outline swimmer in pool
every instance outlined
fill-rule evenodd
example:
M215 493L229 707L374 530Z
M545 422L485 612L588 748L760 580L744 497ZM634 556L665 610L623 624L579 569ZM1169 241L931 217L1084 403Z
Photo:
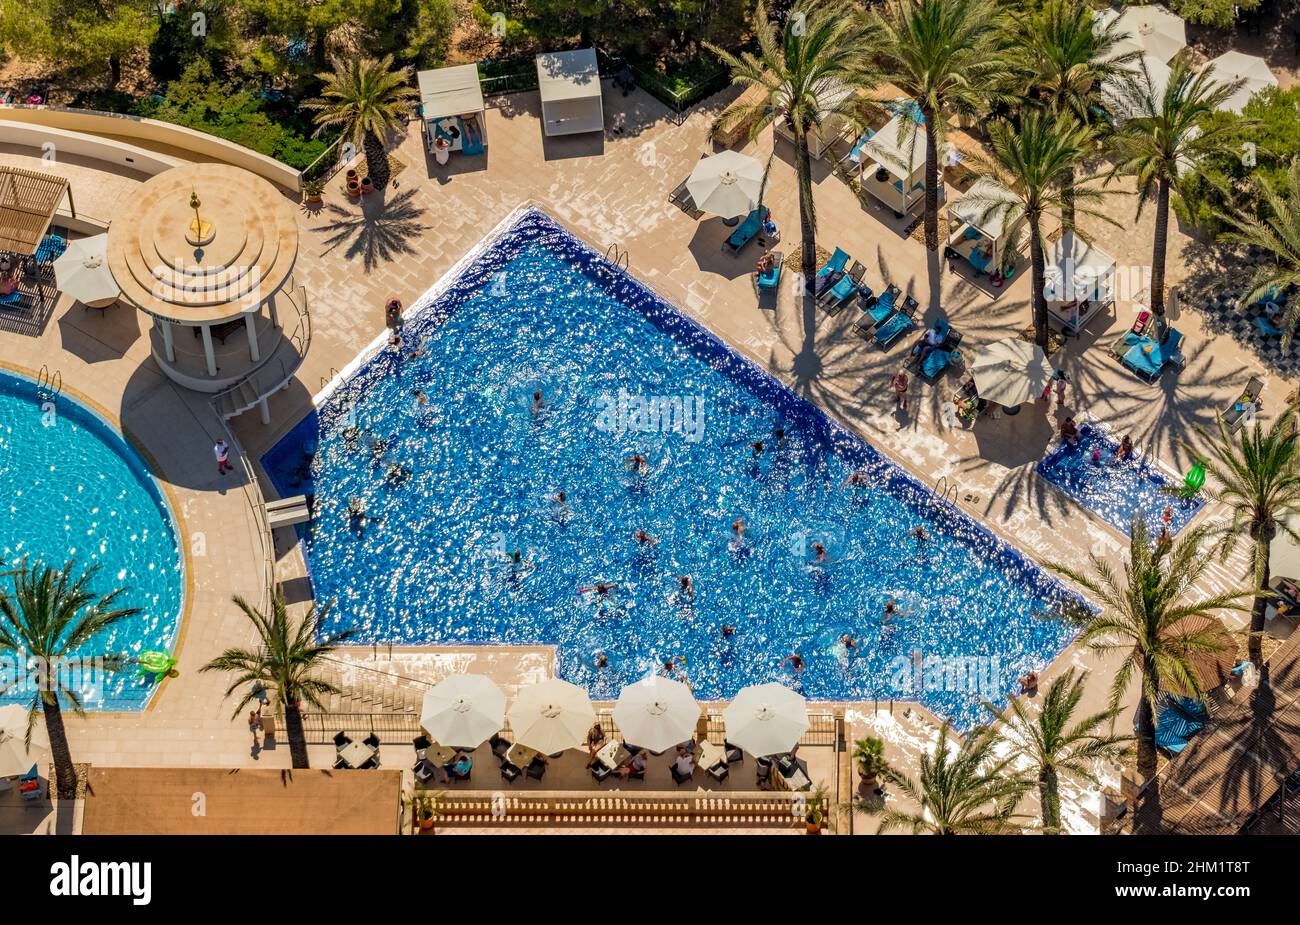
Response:
M544 409L544 403L541 390L538 390L533 392L533 397L531 409L533 415L537 415Z
M594 592L599 598L603 598L611 591L617 588L617 584L602 582L591 586L579 587L577 593L582 594L588 592Z
M1123 436L1114 456L1114 461L1118 463L1131 458L1134 454L1134 447L1132 439L1130 435L1127 434Z
M596 654L594 661L594 667L599 670L608 666L608 660L606 654L602 652Z
M805 665L804 661L801 656L796 653L793 653L782 662L783 667L787 665L796 673L800 672L804 669Z
M694 589L692 580L689 575L684 575L679 577L679 596L686 601L692 601L694 597Z
M723 637L730 637L735 635L736 631L735 627L724 624L720 629L720 632Z
M857 650L857 642L848 634L844 634L840 639L840 643L847 651L852 652Z
M638 529L633 534L633 536L641 546L652 546L658 543L658 539L652 536L642 529Z
M628 471L634 471L639 474L646 472L648 465L648 461L645 456L638 453L634 453L626 459L626 464Z
M732 530L736 537L737 543L743 543L744 537L744 533L747 528L743 516L735 520L732 525Z
M814 541L812 548L815 554L814 561L816 563L822 563L826 561L828 557L827 551L823 544Z
M785 437L785 432L783 428L777 427L774 432L774 436L778 444L784 443Z
M418 389L413 392L416 400L419 405L427 405L429 400L428 395L423 391Z
M550 498L554 507L556 516L561 518L565 517L569 514L570 510L567 503L567 495L565 491L561 490Z
M764 450L764 445L762 441L755 441L749 445L753 452L754 458L760 457Z
M928 533L923 525L918 525L911 531L911 535L916 539L918 548L919 548L930 538Z
M868 483L868 478L864 470L856 470L850 474L842 484L841 488L850 487L858 487Z
M898 607L893 597L889 598L884 606L884 615L888 618L897 615Z

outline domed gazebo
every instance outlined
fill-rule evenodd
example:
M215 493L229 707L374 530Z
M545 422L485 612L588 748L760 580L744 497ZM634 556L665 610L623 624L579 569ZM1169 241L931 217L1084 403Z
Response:
M187 388L212 393L228 390L253 376L285 344L276 301L289 302L302 314L306 306L291 302L291 273L297 256L298 232L292 203L269 182L245 170L228 165L205 163L177 167L151 178L110 226L107 248L109 266L126 302L153 318L152 355L169 378Z

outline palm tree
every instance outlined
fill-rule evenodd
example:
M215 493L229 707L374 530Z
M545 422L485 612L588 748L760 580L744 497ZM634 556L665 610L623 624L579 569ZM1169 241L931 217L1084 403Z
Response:
M1086 676L1070 668L1048 686L1041 708L1035 717L1024 698L1011 698L1006 710L1000 712L989 706L1001 722L1003 736L1010 745L1013 759L1030 765L1037 779L1041 806L1042 829L1045 834L1061 834L1059 781L1062 776L1080 779L1097 786L1101 784L1092 768L1098 760L1117 761L1127 756L1130 736L1115 735L1111 730L1119 711L1113 708L1087 715L1076 720L1075 715L1083 696Z
M12 572L12 593L0 595L0 654L36 660L44 669L44 677L30 703L26 742L29 747L37 713L43 713L55 770L57 790L60 799L76 799L77 778L62 713L64 699L78 716L85 712L77 692L64 685L69 675L67 666L91 665L106 672L119 671L127 661L122 655L90 655L86 650L98 636L115 624L140 612L138 608L117 606L117 601L127 590L121 587L101 596L90 588L98 569L92 566L74 577L75 564L69 561L60 572L40 563L29 568L25 559L20 568Z
M1116 171L1136 179L1139 218L1145 206L1153 201L1156 209L1149 308L1154 312L1162 334L1165 326L1164 288L1170 195L1179 191L1182 176L1209 154L1230 148L1240 123L1206 121L1210 115L1244 84L1241 80L1223 84L1213 76L1213 67L1194 73L1187 55L1179 55L1173 62L1166 90L1160 93L1144 63L1133 79L1123 82L1116 92L1116 107L1123 124L1115 139Z
M320 98L302 103L303 107L315 112L316 136L327 129L338 130L344 142L364 148L369 176L376 189L386 189L391 173L384 141L388 133L402 130L410 104L419 94L410 84L411 71L409 67L393 68L392 55L382 59L356 58L346 61L336 58L332 60L332 71L316 75L324 82Z
M886 766L881 773L917 805L917 811L886 810L882 813L878 833L904 829L912 834L965 835L1008 834L1020 830L1022 818L1013 811L1031 783L1013 770L1009 757L998 758L995 753L1000 741L996 731L989 727L976 727L964 738L954 754L949 740L950 726L945 720L933 753L921 757L918 777L914 781L892 768ZM860 804L859 808L869 812L875 811L874 807Z
M1053 563L1048 567L1078 583L1102 605L1100 613L1084 615L1078 642L1100 653L1122 652L1125 656L1111 683L1110 708L1118 709L1136 674L1141 688L1136 712L1137 770L1146 785L1154 781L1157 769L1154 714L1158 695L1166 686L1192 693L1197 698L1203 694L1193 672L1192 658L1199 653L1220 651L1223 633L1218 624L1194 630L1179 623L1190 617L1207 617L1222 609L1245 609L1238 603L1249 591L1232 591L1188 599L1191 584L1203 567L1202 546L1208 535L1205 527L1193 529L1177 542L1152 542L1148 527L1140 518L1132 524L1128 559L1122 576L1096 555L1090 556L1092 575L1086 575L1068 566ZM1148 833L1159 829L1159 797L1153 786L1135 814L1135 827Z
M1249 537L1253 547L1252 578L1254 593L1248 651L1249 657L1256 666L1262 666L1262 641L1268 601L1272 596L1268 588L1270 576L1270 544L1279 532L1300 540L1300 536L1288 520L1300 511L1300 448L1292 422L1292 408L1287 413L1279 415L1267 429L1258 421L1234 436L1220 415L1217 420L1217 433L1213 436L1198 428L1198 432L1208 444L1205 453L1187 444L1187 449L1200 457L1213 482L1204 489L1210 497L1227 505L1232 510L1232 519L1217 530L1220 558L1226 558L1241 537Z
M1137 50L1121 51L1119 46L1124 36L1113 18L1101 28L1096 24L1092 7L1079 0L1048 0L1040 9L1013 14L1015 26L1013 47L1019 54L1022 66L1021 87L1027 96L1057 115L1070 114L1081 124L1102 130L1108 124L1097 117L1104 86L1124 79L1132 74L1132 65L1142 57ZM1074 182L1072 175L1063 182L1062 214L1066 224L1073 224L1072 190Z
M715 135L743 125L749 126L751 140L776 121L784 124L793 139L799 198L803 278L808 301L814 292L816 267L816 218L808 135L834 120L851 119L861 103L856 91L873 87L875 79L866 64L869 30L861 17L853 15L846 3L807 0L789 12L781 29L771 23L766 0L756 5L754 27L759 53L744 52L738 56L706 42L706 46L730 68L733 83L761 87L767 92L758 102L736 101L721 114L714 124Z
M1028 225L1032 276L1032 301L1035 342L1045 348L1049 342L1048 307L1045 288L1046 266L1046 248L1042 233L1042 221L1049 211L1061 211L1063 227L1073 227L1073 215L1067 223L1064 213L1067 201L1075 215L1079 212L1108 221L1100 212L1082 204L1099 200L1103 195L1097 187L1073 186L1075 169L1091 152L1096 135L1095 130L1079 125L1070 115L1058 115L1040 110L1029 110L1022 114L1018 130L1004 120L995 121L989 128L991 159L980 159L990 176L1017 195L991 199L986 205L975 204L987 213L1002 212L1007 239L1014 240L1021 225Z
M885 10L872 16L879 29L879 53L885 78L894 83L918 104L925 124L925 244L932 253L939 249L938 216L939 172L938 143L947 130L944 108L951 106L972 113L993 93L993 88L1004 83L1009 67L1000 45L999 8L995 0L891 0Z
M266 615L237 595L233 601L256 627L260 645L257 649L229 648L199 670L228 672L235 675L226 691L227 698L241 687L248 687L232 714L237 718L262 689L274 690L278 707L283 709L293 768L309 768L301 708L302 702L322 710L321 696L340 692L335 686L313 675L326 657L354 635L354 630L344 630L327 639L317 640L330 608L318 610L313 606L296 625L289 617L283 595L273 597L270 616Z
M1300 158L1295 158L1290 165L1285 195L1281 194L1267 177L1261 175L1250 179L1258 200L1267 206L1267 215L1235 208L1231 214L1218 213L1233 229L1220 235L1219 240L1254 247L1271 255L1273 262L1259 265L1250 282L1251 289L1242 301L1243 305L1250 305L1274 293L1283 293L1292 287L1300 286ZM1300 299L1291 299L1287 305L1283 322L1282 351L1289 350L1300 315Z

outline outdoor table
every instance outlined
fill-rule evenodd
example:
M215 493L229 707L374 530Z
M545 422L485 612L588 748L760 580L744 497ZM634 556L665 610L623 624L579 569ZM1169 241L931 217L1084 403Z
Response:
M602 765L611 770L617 769L632 756L619 740L610 740L596 753L595 757Z
M375 756L376 750L371 746L359 741L354 741L339 750L338 754L350 768L356 769Z
M515 742L507 752L505 756L507 761L522 770L526 770L533 760L540 756L540 752L517 743Z
M457 753L455 749L434 743L426 752L426 760L432 764L439 767L444 767L453 761Z
M699 756L698 765L707 771L718 766L727 764L726 753L724 748L707 740L699 742Z

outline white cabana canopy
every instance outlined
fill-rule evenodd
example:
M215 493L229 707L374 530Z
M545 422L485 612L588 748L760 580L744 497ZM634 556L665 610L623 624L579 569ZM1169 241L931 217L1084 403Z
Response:
M864 149L877 163L906 184L916 179L925 169L926 130L904 114L897 114L864 144ZM912 130L904 133L908 123Z
M1230 51L1206 63L1206 70L1213 68L1212 75L1219 83L1229 84L1239 80L1245 81L1242 87L1225 101L1219 108L1236 113L1241 113L1253 95L1269 87L1278 87L1278 81L1263 58L1234 51Z
M593 48L563 52L545 53L537 56L536 63L545 135L552 136L599 131L603 130L603 115L600 79L596 53Z
M1121 13L1111 10L1103 10L1094 14L1094 22L1103 29L1108 22L1116 22L1116 34L1123 36L1116 49L1119 54L1135 50L1151 55L1164 62L1168 62L1187 45L1185 22L1161 5L1130 6Z
M1053 246L1048 256L1045 275L1045 293L1049 302L1063 303L1091 299L1107 301L1113 298L1113 275L1116 259L1072 231L1066 230Z
M420 71L417 76L423 116L426 121L450 116L476 114L484 110L484 102L476 63Z
M982 177L973 184L963 197L950 205L949 210L953 217L976 230L985 237L1001 243L1008 228L1023 212L1021 200L1015 193L991 178Z

